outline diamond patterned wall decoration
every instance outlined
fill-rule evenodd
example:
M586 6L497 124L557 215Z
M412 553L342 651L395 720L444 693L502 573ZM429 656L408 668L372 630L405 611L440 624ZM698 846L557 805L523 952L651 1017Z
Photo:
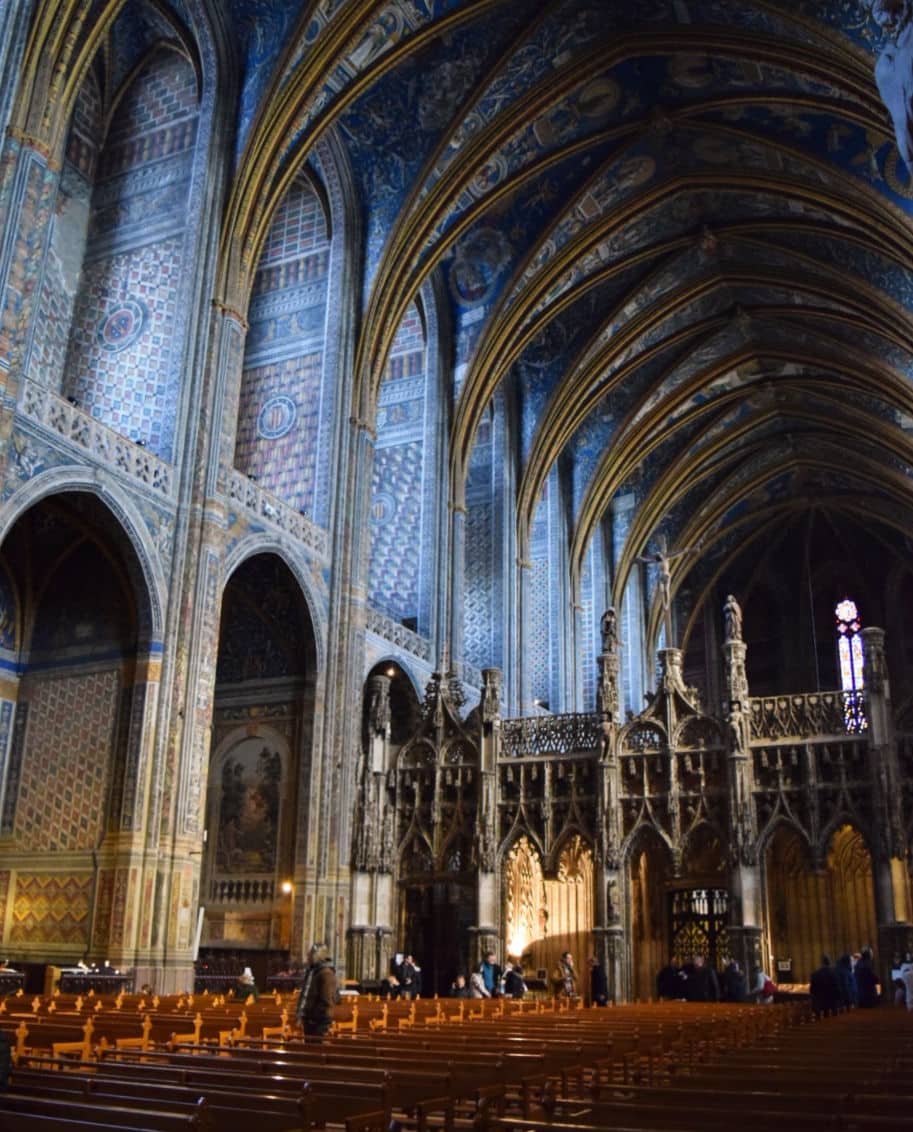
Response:
M16 880L10 943L67 944L83 947L87 944L93 880L92 873L49 875L18 873Z
M103 833L108 771L113 740L120 679L116 668L92 673L68 675L50 674L30 675L23 680L21 696L30 703L30 724L26 735L14 829L18 848L35 852L84 851L97 847Z

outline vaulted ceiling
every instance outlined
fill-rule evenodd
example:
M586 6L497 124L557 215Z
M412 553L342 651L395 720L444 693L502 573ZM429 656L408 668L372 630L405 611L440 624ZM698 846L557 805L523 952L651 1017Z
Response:
M242 307L275 206L323 138L345 152L361 207L364 277L354 374L359 413L371 421L388 351L401 318L426 281L434 279L449 306L455 386L450 450L452 502L460 505L477 426L495 394L502 392L516 421L518 530L521 556L544 485L557 463L567 488L571 572L576 578L592 534L618 494L633 493L639 503L614 578L619 596L634 561L661 532L672 548L699 544L702 587L796 514L813 508L865 527L891 555L905 555L913 518L913 322L913 187L873 77L876 60L891 39L862 0L528 0L297 0L233 0L223 28L237 55L237 129L221 248L221 296ZM167 10L175 28L192 28L196 6L172 3Z

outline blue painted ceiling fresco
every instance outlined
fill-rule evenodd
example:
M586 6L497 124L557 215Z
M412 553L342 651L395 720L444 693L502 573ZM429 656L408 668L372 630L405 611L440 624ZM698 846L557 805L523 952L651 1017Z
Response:
M307 160L317 139L332 133L348 164L363 223L363 306L356 368L375 397L394 330L424 281L439 272L452 336L452 461L457 480L469 469L476 431L492 398L504 392L518 413L514 435L519 469L516 523L521 542L556 466L572 506L571 555L578 566L615 493L634 492L639 510L618 576L663 531L671 541L700 534L710 561L727 556L732 523L786 504L797 474L842 496L853 486L878 509L885 495L835 456L835 426L849 411L873 439L865 458L900 476L913 416L913 273L913 187L875 81L875 64L893 32L878 25L866 0L744 0L539 0L405 0L298 3L231 0L240 62L239 177L249 163L267 183ZM774 441L787 426L802 441L789 451ZM255 164L269 148L269 167Z

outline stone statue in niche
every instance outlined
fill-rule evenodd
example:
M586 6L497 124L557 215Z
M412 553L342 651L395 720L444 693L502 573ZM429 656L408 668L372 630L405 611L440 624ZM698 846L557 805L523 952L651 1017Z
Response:
M875 78L882 100L892 119L897 147L908 171L908 176L913 176L913 0L869 0L874 20L892 37L879 56L875 68Z
M734 595L728 594L724 604L724 616L725 638L726 642L742 640L742 610Z
M613 924L618 923L621 918L620 910L618 902L618 884L616 879L609 879L606 888L606 918L608 923Z
M375 734L382 735L386 733L391 721L390 706L390 679L386 677L374 677L370 682L368 715L369 725Z
M614 654L617 650L618 641L617 628L617 615L614 607L609 607L603 614L601 620L601 645L603 654Z
M483 723L492 723L500 718L502 675L500 669L483 669L483 678L484 682L481 702Z

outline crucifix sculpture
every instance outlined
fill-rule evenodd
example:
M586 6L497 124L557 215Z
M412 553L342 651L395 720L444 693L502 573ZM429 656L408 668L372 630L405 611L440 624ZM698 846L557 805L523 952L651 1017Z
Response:
M656 540L658 549L654 553L638 557L637 561L659 566L659 585L660 599L663 611L663 621L667 648L674 647L671 610L671 563L675 560L701 549L701 543L669 553L665 535L659 534Z

